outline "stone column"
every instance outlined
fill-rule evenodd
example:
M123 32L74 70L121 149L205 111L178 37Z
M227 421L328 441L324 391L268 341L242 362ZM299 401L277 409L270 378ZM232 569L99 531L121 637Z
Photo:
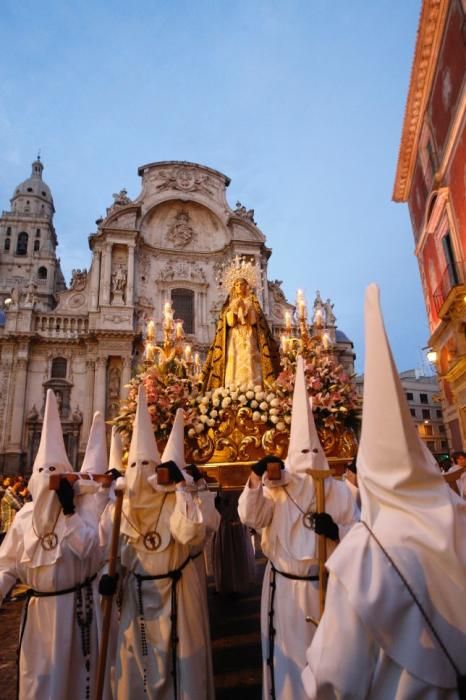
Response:
M85 402L83 406L80 406L80 410L82 410L83 418L79 444L79 452L83 453L86 447L92 421L94 409L94 396L95 374L95 363L93 359L88 359L86 363L85 392Z
M100 411L105 419L106 405L106 377L107 357L100 357L96 359L95 366L94 395L94 411Z
M101 264L101 252L95 252L93 258L93 262L91 271L90 290L90 310L93 311L97 310L98 305L99 291L99 284Z
M28 358L24 355L17 358L13 368L14 378L14 389L12 398L12 402L10 406L11 416L10 439L9 451L22 452L22 437L24 420L25 400L27 377Z
M100 303L107 306L110 302L111 276L111 266L112 246L110 243L106 243L102 253L101 276L101 284Z
M127 270L126 302L127 305L133 305L134 301L134 255L135 251L134 246L130 245L128 247Z
M127 356L122 358L122 369L120 391L120 399L123 400L127 398L128 393L128 389L125 385L129 384L131 377L131 356Z

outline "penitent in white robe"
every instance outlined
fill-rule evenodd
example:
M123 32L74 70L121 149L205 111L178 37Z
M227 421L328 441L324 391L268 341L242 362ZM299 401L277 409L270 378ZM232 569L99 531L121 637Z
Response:
M142 697L152 700L171 700L175 697L172 672L171 620L172 580L168 578L141 582L146 645L142 645L140 609L137 580L134 574L149 575L161 575L179 568L186 562L176 587L177 603L177 683L179 700L208 700L214 697L212 669L206 637L207 631L201 601L203 595L194 564L190 557L190 547L204 542L205 528L199 508L187 492L168 493L157 527L162 539L160 546L155 552L145 549L142 539L136 532L134 538L122 533L120 554L122 567L125 573L115 676L116 687L114 696L121 700L127 700ZM163 496L161 492L154 499L154 516L158 512Z
M76 614L75 593L70 593L63 595L30 599L21 647L19 674L19 700L46 700L62 698L69 700L82 700L85 696L86 685L90 685L90 692L92 696L97 664L97 636L94 613L90 629L90 670L86 671L81 642L81 633ZM45 554L57 559L51 564L34 565L34 556L30 560L24 545L25 534L31 532L33 504L29 502L17 515L0 549L0 603L15 583L17 579L35 590L43 592L62 590L73 587L95 573L100 565L100 552L97 532L76 513L68 517L60 514L55 530L59 540L59 548ZM41 558L44 552L38 552Z
M317 538L313 532L304 526L301 512L287 496L283 486L305 512L316 510L313 482L309 476L284 473L282 482L271 482L264 478L264 484L252 489L247 482L239 501L238 509L242 522L257 530L262 529L262 550L269 560L264 575L261 603L261 628L263 663L263 698L269 700L272 696L271 672L267 662L269 654L269 614L271 607L272 563L278 571L302 577L318 575ZM275 577L274 613L273 624L275 631L273 661L275 685L275 698L282 700L305 700L305 695L301 675L306 663L305 652L311 641L316 628L309 618L319 619L319 581L292 580L277 573ZM341 538L350 529L357 515L357 510L350 492L343 483L329 478L326 482L326 510L338 525ZM328 551L334 546L328 539Z

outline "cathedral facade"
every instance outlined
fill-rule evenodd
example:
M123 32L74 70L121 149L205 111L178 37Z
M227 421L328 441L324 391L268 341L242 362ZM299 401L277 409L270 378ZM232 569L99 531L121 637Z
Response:
M143 359L143 338L149 318L155 321L157 338L162 338L162 313L165 302L171 302L176 319L182 320L185 337L203 358L214 336L216 320L226 296L217 280L223 264L238 255L251 261L260 269L261 287L257 295L275 337L280 340L286 312L293 314L294 306L287 301L278 281L268 281L267 268L271 251L264 235L254 221L254 212L238 203L233 210L225 198L230 179L216 170L197 164L174 161L153 163L140 167L141 193L132 201L124 190L113 196L114 201L88 241L92 257L89 270L73 270L71 282L67 288L56 253L57 238L53 224L54 205L52 195L42 177L43 165L39 158L32 165L32 175L14 190L10 211L4 211L0 221L0 425L0 473L29 472L37 449L41 430L46 391L51 387L57 395L65 440L71 463L77 468L82 460L94 412L99 409L109 420L118 413L119 401L125 396L132 374ZM319 296L319 306L326 309L328 339L334 344L341 362L352 372L354 357L350 340L336 328L331 302L322 303Z

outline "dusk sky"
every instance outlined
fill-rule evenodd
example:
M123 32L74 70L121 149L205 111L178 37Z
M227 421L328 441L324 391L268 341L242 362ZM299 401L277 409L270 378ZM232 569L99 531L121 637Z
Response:
M45 168L43 177L52 190L56 210L55 221L63 270L68 284L72 268L89 267L88 235L95 230L95 221L112 203L112 194L125 186L131 199L140 194L139 165L161 160L188 160L216 168L231 178L227 199L233 208L237 200L255 211L255 218L273 252L269 265L269 279L280 279L291 302L300 286L311 304L316 290L334 301L338 326L354 341L359 372L363 361L363 299L365 286L374 280L380 284L386 323L399 371L420 366L428 330L407 205L391 202L402 124L421 4L420 0L216 0L158 0L73 2L69 0L4 0L1 4L0 207L7 210L15 186L27 177L39 148Z

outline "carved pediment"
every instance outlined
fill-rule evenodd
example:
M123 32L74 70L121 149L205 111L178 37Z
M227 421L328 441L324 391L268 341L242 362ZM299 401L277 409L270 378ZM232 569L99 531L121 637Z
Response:
M205 283L207 280L205 271L202 265L199 263L191 261L181 261L175 262L169 261L160 272L160 278L165 281L176 281Z

